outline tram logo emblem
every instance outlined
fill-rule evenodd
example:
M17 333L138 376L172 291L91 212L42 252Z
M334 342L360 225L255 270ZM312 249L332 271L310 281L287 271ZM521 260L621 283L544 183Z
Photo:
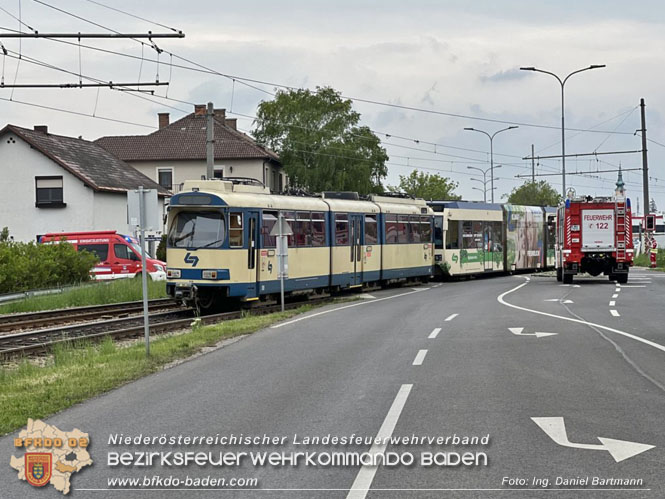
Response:
M191 267L196 267L199 261L199 257L188 252L185 256L184 258L184 262L193 266Z
M25 476L28 483L36 487L41 487L47 484L50 480L52 472L52 454L48 453L27 453L24 455L25 463Z

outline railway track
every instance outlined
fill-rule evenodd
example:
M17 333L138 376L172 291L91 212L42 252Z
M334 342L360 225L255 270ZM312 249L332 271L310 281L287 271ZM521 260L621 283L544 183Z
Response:
M56 344L83 340L90 341L96 341L108 336L117 339L132 337L138 337L144 334L143 317L129 317L89 323L68 325L59 327L14 333L0 336L0 357L6 358L20 355L41 353L48 350ZM149 316L150 330L151 334L164 333L182 329L190 326L195 316L193 309L183 309L178 311L169 311L153 313ZM227 320L241 318L246 310L239 310L200 317L202 325L212 324ZM287 303L284 309L294 309L306 304L310 304L326 302L329 298L322 298L305 301ZM270 305L251 309L253 314L266 314L279 311L280 305Z
M126 315L141 313L143 309L142 301L136 301L104 305L77 307L37 312L0 315L0 333L26 330L46 326L54 326L63 324L104 319ZM148 306L149 310L166 310L178 308L182 306L170 298L150 300Z

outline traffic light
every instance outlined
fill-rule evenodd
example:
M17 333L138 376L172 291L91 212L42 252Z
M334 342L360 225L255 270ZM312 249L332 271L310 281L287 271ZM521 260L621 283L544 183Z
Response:
M645 226L645 230L651 232L655 231L656 227L656 219L655 215L651 214L652 215L646 215Z

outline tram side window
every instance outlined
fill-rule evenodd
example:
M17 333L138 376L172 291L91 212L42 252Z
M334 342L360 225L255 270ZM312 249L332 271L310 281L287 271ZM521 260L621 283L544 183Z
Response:
M337 213L335 216L335 244L339 246L340 245L349 245L349 233L348 214L341 214Z
M229 243L230 247L243 247L243 218L242 213L238 212L231 212L229 215Z
M409 242L416 243L420 243L422 242L420 226L420 216L411 215L409 218L409 223L410 233Z
M434 219L435 226L434 229L434 241L436 249L443 249L444 246L443 241L443 217L439 216L435 216ZM457 222L451 222L449 226L457 225ZM449 250L448 246L446 246Z
M283 215L286 223L291 229L292 234L287 237L287 241L288 247L295 247L296 245L295 231L296 227L296 223L295 212L284 212Z
M376 215L365 215L365 245L377 244L378 240L378 230L377 219Z
M431 218L427 216L420 216L420 220L421 242L426 243L430 243L432 240L431 222Z
M108 258L108 254L109 248L108 244L79 244L77 250L78 251L87 251L94 254L98 258L100 262L105 262Z
M495 221L497 222L491 222L492 231L491 234L492 239L491 240L491 251L496 252L503 252L502 241L502 222Z
M456 220L448 220L448 228L446 232L446 249L460 249L459 238L459 228L460 222Z
M325 222L324 213L314 212L311 215L312 220L311 224L312 236L312 246L317 247L321 247L325 246Z
M385 215L385 234L387 244L394 244L398 242L398 230L397 215Z
M398 215L397 231L398 229L397 236L397 243L408 243L410 238L410 230L408 220L408 215Z
M479 221L464 221L462 224L462 249L483 249L483 223Z
M261 229L261 233L263 238L263 248L276 248L276 236L271 236L270 234L274 227L277 222L278 213L274 211L264 211Z
M302 247L311 246L312 244L311 216L309 212L297 212L297 216L295 226L293 230L295 238L295 242L298 247Z

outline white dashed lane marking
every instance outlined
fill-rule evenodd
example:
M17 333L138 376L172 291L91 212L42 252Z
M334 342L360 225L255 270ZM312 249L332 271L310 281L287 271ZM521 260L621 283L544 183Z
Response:
M387 415L376 436L375 442L382 442L373 444L369 451L369 455L377 455L382 454L386 451L387 444L383 443L391 437L412 388L413 384L404 384L401 387ZM378 466L364 465L359 471L349 492L346 497L348 499L364 499L368 493L378 468Z
M610 310L611 315L616 316L614 317L619 317L620 315L618 311L613 309Z
M610 301L609 304L610 307L614 307L616 305L616 301L612 300L614 301Z
M417 366L418 366L422 365L427 354L428 350L424 349L421 349L417 354L414 360L412 365Z
M445 321L450 321L452 320L460 314L454 313L456 314L452 314L445 319Z
M428 337L428 339L436 339L441 330L441 328L435 328L430 334Z
M612 298L615 299L618 297L618 293L617 295L616 293L612 295Z

